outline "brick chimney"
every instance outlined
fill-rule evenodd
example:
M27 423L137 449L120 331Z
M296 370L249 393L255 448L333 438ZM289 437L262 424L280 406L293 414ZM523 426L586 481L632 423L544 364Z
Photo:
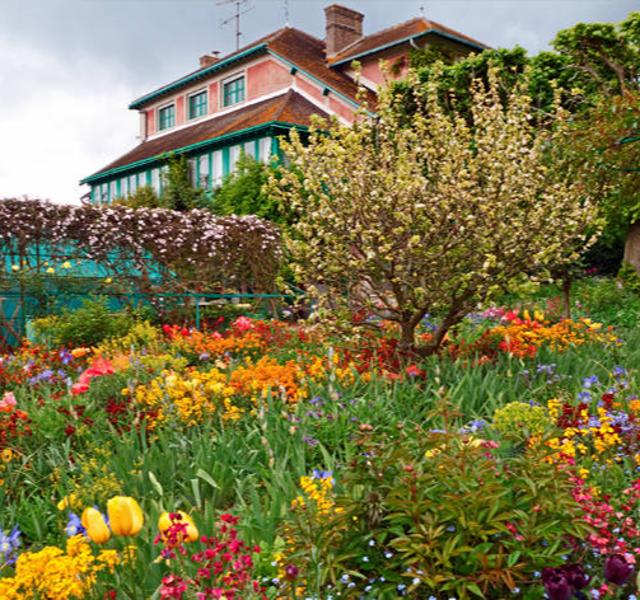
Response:
M209 54L206 54L200 57L199 60L200 68L204 68L216 63L220 60L218 54L220 52L216 51Z
M325 7L326 27L326 51L327 57L331 57L362 37L362 26L364 15L354 10L335 4Z

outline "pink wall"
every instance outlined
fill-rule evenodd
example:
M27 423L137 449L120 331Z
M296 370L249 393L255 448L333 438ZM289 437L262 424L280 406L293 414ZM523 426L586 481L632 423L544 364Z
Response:
M350 123L353 122L354 116L354 111L349 107L335 97L334 95L330 94L329 99L329 108L334 112L341 117L345 119Z
M219 96L218 87L218 82L214 82L209 85L208 101L209 105L208 104L209 114L216 112L218 109Z
M185 97L186 96L182 95L177 97L176 102L176 125L184 124L185 120Z
M296 77L296 84L298 89L317 100L339 116L345 119L349 122L353 122L353 116L354 110L339 99L331 92L325 97L322 92L324 88L320 88L314 84L301 77Z
M155 109L150 109L146 111L146 130L145 135L147 136L151 135L155 133Z
M247 81L247 99L251 100L264 95L286 88L290 87L292 81L292 77L288 69L284 66L272 60L265 60L248 68L246 73Z
M409 51L406 46L401 46L383 53L376 54L370 58L365 58L361 60L361 69L362 76L373 83L380 84L384 83L384 76L380 66L380 60L387 62L387 66L391 71L392 77L402 77L406 75L408 68L408 57ZM400 66L400 70L396 73L394 65Z
M315 85L300 77L296 77L296 84L299 89L304 92L316 99L320 101L324 104L326 101L326 97L322 95L322 90Z

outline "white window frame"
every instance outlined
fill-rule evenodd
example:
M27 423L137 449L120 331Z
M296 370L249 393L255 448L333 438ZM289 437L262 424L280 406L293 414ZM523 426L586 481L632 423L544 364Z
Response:
M219 81L219 104L220 110L230 109L232 107L241 105L247 102L248 92L248 81L246 75L246 69L245 69ZM243 100L229 105L225 105L225 86L241 78L244 78L244 96Z
M175 127L177 123L177 103L175 98L174 100L159 106L156 109L156 131L159 132L167 131ZM173 116L174 121L172 126L163 128L160 127L161 122L160 119L160 111L170 107L173 106L174 111Z
M187 94L186 99L186 121L194 121L203 118L209 114L209 91L207 86L196 91ZM190 117L190 101L191 97L199 95L199 94L204 93L206 94L206 109L205 114L194 117Z

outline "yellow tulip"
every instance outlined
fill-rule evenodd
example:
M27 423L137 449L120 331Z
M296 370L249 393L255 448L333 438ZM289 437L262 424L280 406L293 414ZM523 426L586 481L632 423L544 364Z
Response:
M143 526L144 518L142 511L136 500L130 497L121 496L117 496L110 499L107 503L107 510L111 528L114 534L120 536L130 536L137 535Z
M86 508L82 514L81 521L84 528L86 529L88 537L94 542L98 544L106 543L111 538L111 533L101 513L97 510L93 508Z
M176 511L182 518L180 522L183 522L187 524L185 542L196 542L199 538L199 532L193 521L189 515L182 511ZM160 516L158 522L158 529L164 537L165 532L171 527L173 523L170 517L170 512L163 512Z

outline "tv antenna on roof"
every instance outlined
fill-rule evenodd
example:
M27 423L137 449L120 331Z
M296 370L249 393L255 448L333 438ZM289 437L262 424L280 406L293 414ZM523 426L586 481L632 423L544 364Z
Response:
M284 6L285 26L289 27L290 23L289 2L289 0L284 0Z
M219 0L216 4L220 6L230 4L235 4L235 15L226 19L221 21L220 28L222 28L234 20L236 23L236 52L240 47L240 39L242 35L240 28L240 17L254 9L248 5L248 0Z

